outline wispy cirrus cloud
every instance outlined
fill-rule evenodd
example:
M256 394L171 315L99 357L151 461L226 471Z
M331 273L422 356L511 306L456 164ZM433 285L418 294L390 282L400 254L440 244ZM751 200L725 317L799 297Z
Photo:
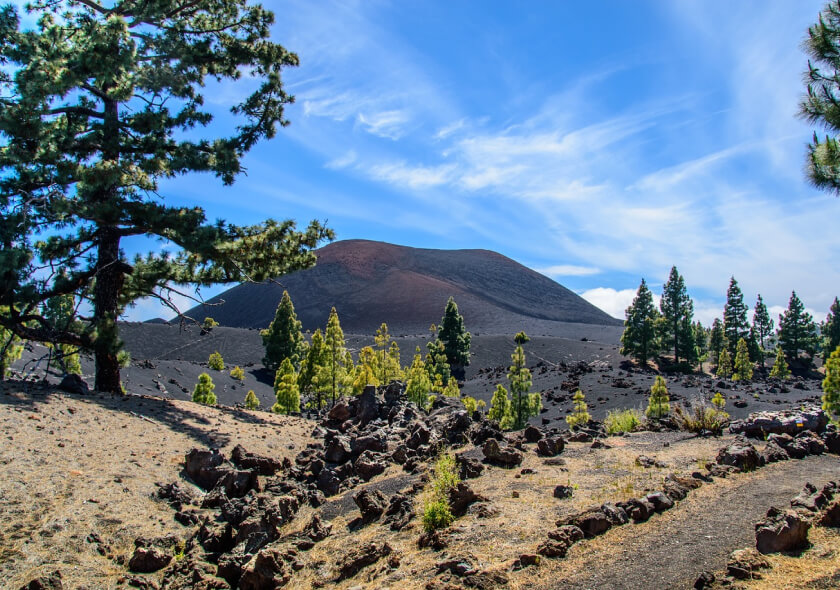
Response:
M601 272L599 268L584 266L563 264L561 265L555 265L534 269L543 274L553 278L573 276L589 276L598 274Z

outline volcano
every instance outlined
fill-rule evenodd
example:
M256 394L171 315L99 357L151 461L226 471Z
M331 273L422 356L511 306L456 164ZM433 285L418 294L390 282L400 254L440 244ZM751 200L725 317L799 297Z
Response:
M240 284L188 311L186 315L201 320L208 315L224 326L244 328L266 328L272 320L284 289L288 290L304 330L312 330L325 325L331 307L336 307L344 332L371 335L383 321L387 323L392 334L421 334L427 332L431 324L439 322L448 298L453 296L471 332L489 334L510 334L523 329L557 333L557 322L615 326L621 323L560 284L496 252L476 249L464 250L422 249L364 240L346 240L332 243L316 251L318 261L315 267L286 275L273 282Z

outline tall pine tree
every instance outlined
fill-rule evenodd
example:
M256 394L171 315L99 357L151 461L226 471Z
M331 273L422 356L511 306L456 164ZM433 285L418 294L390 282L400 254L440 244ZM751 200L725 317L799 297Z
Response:
M726 346L726 342L722 323L719 318L715 318L711 327L709 337L709 342L710 362L716 365L719 361L719 356L721 352Z
M774 323L769 314L766 306L760 294L758 294L754 310L752 328L755 340L758 342L763 352L766 345L765 339L772 334L774 329Z
M731 277L730 284L727 293L727 300L724 308L723 321L723 328L728 344L728 350L730 358L734 358L736 354L736 347L738 342L741 338L748 340L750 336L749 331L750 327L747 320L748 308L743 299L743 295L737 282L734 277Z
M523 332L519 332L514 338L516 345L515 349L511 356L512 364L509 369L508 376L512 398L512 409L514 420L513 429L523 429L529 418L537 414L541 408L540 393L529 393L532 382L531 374L526 365L525 355L523 345L531 339Z
M346 386L347 375L346 348L344 336L336 309L332 307L330 313L325 332L324 341L325 363L324 368L327 381L324 385L329 387L333 406Z
M273 371L277 370L284 359L288 358L296 368L299 364L303 337L301 330L301 323L297 318L292 301L287 291L284 290L273 320L267 329L260 332L265 350L265 355L262 362L265 367Z
M830 354L840 346L840 301L836 296L821 328L823 339L823 357L827 359Z
M320 329L316 329L312 336L310 345L306 348L306 353L302 361L298 378L299 391L310 396L309 406L319 410L323 408L325 404L324 394L325 390L325 384L320 382L327 362L324 339Z
M621 354L635 358L641 366L646 366L647 360L655 355L658 350L655 325L658 314L654 305L652 295L643 278L633 301L626 311L625 327L621 339L622 345Z
M449 297L441 322L438 328L438 340L443 343L445 356L450 368L452 375L459 379L464 379L464 368L470 364L470 356L471 334L465 330L463 319L453 298Z
M787 357L789 365L794 366L800 358L800 351L804 352L806 356L805 362L809 365L816 350L818 339L817 327L811 315L806 312L803 304L793 290L790 298L788 307L779 318L779 331L778 336L779 344Z
M0 316L0 323L21 338L93 349L96 365L95 389L120 393L119 338L117 320L127 306L142 297L154 296L177 312L172 293L183 293L179 286L260 281L315 264L314 247L331 233L316 222L300 233L291 220L240 227L222 222L208 223L201 207L167 206L160 201L160 180L195 172L212 172L227 186L243 171L241 160L259 141L272 138L279 126L288 125L283 108L294 99L282 88L282 69L298 65L298 57L270 39L273 14L258 4L197 0L189 2L85 1L34 1L28 9L35 24L22 28L14 7L0 7L0 90L2 97L0 171L0 306L10 311ZM242 102L232 104L223 130L201 131L213 121L202 94L208 81L235 82L244 76L254 81L238 84L246 93ZM80 330L61 330L39 313L40 305L52 296L74 294L90 309ZM172 246L129 260L124 251L123 240L146 236ZM67 268L65 275L38 269Z
M692 322L693 318L693 303L687 292L684 280L675 266L671 269L668 281L665 283L660 301L660 310L663 320L660 324L662 328L661 341L663 347L668 346L674 351L674 363L679 364L681 356L684 360L691 362L696 360L696 355Z

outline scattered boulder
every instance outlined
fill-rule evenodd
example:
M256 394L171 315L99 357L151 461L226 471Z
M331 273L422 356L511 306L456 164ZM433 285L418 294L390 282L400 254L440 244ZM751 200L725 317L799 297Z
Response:
M409 496L402 494L396 494L391 497L388 508L385 512L385 522L390 525L391 530L399 531L406 527L414 515L413 502Z
M637 498L632 498L624 502L617 503L617 506L623 509L634 522L645 522L656 512L655 507L652 502L651 502L645 498L635 499Z
M543 438L543 433L537 428L531 425L529 425L524 429L523 433L525 440L529 443L536 443Z
M195 448L189 451L185 457L185 470L190 479L200 487L209 490L213 488L224 472L220 467L224 463L225 459L223 455L216 449L208 450L203 450Z
M360 510L363 522L368 523L378 520L385 510L387 503L385 496L381 491L377 490L364 489L353 496L354 501Z
M716 580L715 574L709 571L703 571L698 577L695 581L693 586L694 590L703 590L712 586Z
M150 573L155 572L167 566L170 562L172 558L172 554L168 553L157 547L151 546L137 546L130 560L128 566L131 571L139 573Z
M573 496L574 490L573 486L563 485L558 485L554 488L553 495L555 498L562 499L570 498Z
M478 570L471 558L460 556L456 557L450 558L436 564L437 570L437 574L448 572L459 577L463 577L467 575L477 573Z
M835 500L824 510L818 521L819 526L830 527L840 527L840 501Z
M441 530L433 530L422 533L418 540L418 548L430 548L436 551L439 551L449 546L449 539L447 533Z
M62 576L59 570L44 576L40 576L32 580L20 588L20 590L63 590Z
M769 434L789 434L794 435L804 430L808 430L818 433L823 432L829 422L828 417L819 406L808 406L800 410L786 410L770 412L768 411L751 413L746 420L737 420L732 422L729 427L730 432L737 434L741 433L752 438L762 438Z
M663 468L667 467L667 464L645 455L639 455L635 460L635 464L641 467L646 468L653 468L651 467Z
M727 574L737 579L761 579L761 576L758 572L759 569L765 569L771 567L769 562L759 552L751 548L734 551L730 554L727 565Z
M825 492L819 490L812 484L808 482L800 493L796 497L791 500L791 507L796 510L801 509L811 512L817 512L828 504L830 499ZM829 491L829 495L832 493Z
M462 481L448 491L448 501L451 511L454 516L463 516L467 511L470 505L476 502L486 501L487 499L480 495L475 493L466 482Z
M760 454L765 463L770 463L787 460L790 458L787 452L780 446L776 442L769 440Z
M523 458L523 454L510 446L501 447L496 439L488 439L482 447L482 451L485 457L489 462L506 467L513 467L519 465Z
M556 436L558 437L551 437L540 439L537 444L537 451L539 455L546 457L554 457L560 454L564 450L565 442L562 437Z
M614 526L619 526L625 524L629 521L629 517L624 509L619 507L614 504L608 502L603 504L601 507L601 511L605 514L610 522Z
M756 524L756 549L763 554L790 551L804 548L808 546L808 532L811 525L807 520L793 510L783 511L771 506L764 520Z
M476 478L480 476L484 470L484 466L478 459L468 456L464 453L459 453L455 455L456 464L459 471L459 475L462 480L467 479Z
M390 555L393 550L387 542L380 544L372 542L353 550L343 557L339 565L339 574L336 581L341 581L354 576L362 569L375 563L383 557Z
M719 451L716 459L717 463L724 465L729 465L737 467L743 471L751 471L757 469L760 465L760 457L754 446L744 438L738 438L731 444Z
M584 537L584 532L579 528L573 525L563 525L549 533L549 539L545 541L538 547L537 552L540 555L552 558L561 558L565 556L569 548L575 543Z
M386 439L381 433L377 433L365 435L354 438L351 442L351 452L353 457L357 457L366 451L381 453L386 453L388 450L388 444Z
M328 412L327 417L329 421L340 424L351 418L352 414L348 403L345 398L340 398Z
M831 424L826 429L826 430L823 434L823 442L825 443L827 452L840 455L840 433L835 425Z
M372 478L384 472L387 468L387 464L384 456L370 451L364 451L356 460L354 464L354 472L365 481L369 481Z
M89 393L89 387L82 377L79 375L70 373L64 376L57 388L61 390L72 394L85 395Z
M269 457L262 456L246 451L242 445L238 444L233 450L231 454L231 462L239 468L253 470L259 475L270 476L283 469L282 461Z
M794 444L799 443L806 447L809 455L821 455L827 451L826 445L820 437L813 432L809 431L803 431L794 437Z
M323 523L318 514L315 514L307 525L302 529L302 534L315 542L318 542L325 539L330 536L332 529L332 525Z
M341 480L333 469L326 468L321 470L317 477L316 484L319 490L323 492L325 496L332 496L338 493L340 488Z
M243 568L239 583L240 590L264 590L281 587L287 584L291 578L291 574L285 563L284 557L279 548L273 547L268 547L259 551L247 565Z
M673 507L675 502L663 492L655 492L646 495L643 500L645 500L653 505L655 511L660 513Z
M577 514L569 516L556 522L556 526L572 525L577 527L583 532L586 537L594 537L604 533L611 528L612 524L606 514L598 508L591 508Z
M375 386L369 385L364 388L362 394L357 397L357 408L356 417L361 428L379 416L379 403L377 399Z
M335 435L329 438L324 454L324 457L327 462L339 464L344 462L351 457L351 447L349 438L343 435Z

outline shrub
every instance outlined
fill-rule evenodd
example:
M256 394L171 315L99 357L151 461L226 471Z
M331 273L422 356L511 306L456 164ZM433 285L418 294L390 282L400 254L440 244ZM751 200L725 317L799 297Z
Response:
M202 329L209 331L220 324L211 317L205 317L202 325Z
M822 407L834 421L840 420L840 346L830 354L825 364L825 377L822 383L822 387L824 394L822 397Z
M130 366L131 360L131 355L129 351L124 350L120 350L117 355L117 360L120 368L126 368Z
M422 520L424 529L428 532L447 527L454 522L454 516L452 513L447 499L443 498L438 498L427 501L424 505L423 515Z
M592 419L588 411L583 392L579 388L573 396L574 409L572 414L566 417L567 424L571 428L588 423Z
M246 408L250 410L255 410L260 407L260 403L253 390L249 390L245 397L244 403Z
M654 384L652 385L649 400L649 404L646 411L646 415L650 418L654 418L659 419L666 415L670 412L669 395L664 378L660 376L656 376Z
M209 374L205 373L201 373L199 376L199 380L194 389L192 396L192 401L198 403L209 405L215 405L217 400L216 396L214 392L215 386Z
M225 367L224 363L223 358L220 353L216 351L209 356L208 361L208 366L212 369L218 371L222 371Z
M466 410L471 414L477 411L478 407L478 404L476 399L470 396L466 396L461 400Z
M448 492L459 483L460 479L457 472L455 457L449 453L442 453L435 462L434 471L434 477L431 483L431 489L424 503L422 522L426 531L430 531L449 526L454 520L448 500Z
M642 424L643 418L641 411L636 409L625 409L623 410L613 410L609 411L604 423L608 434L615 434L625 432L632 432L638 426Z
M245 376L245 372L240 366L236 366L231 370L230 375L231 377L241 382L244 382Z
M60 363L62 366L64 371L69 374L81 375L82 371L80 361L79 349L74 346L66 344L58 344L57 347L59 354Z
M720 433L728 423L729 419L729 414L718 408L716 402L714 406L710 406L705 400L695 400L686 408L680 405L675 405L673 413L673 417L679 428L683 430L698 433L704 430L716 433Z

